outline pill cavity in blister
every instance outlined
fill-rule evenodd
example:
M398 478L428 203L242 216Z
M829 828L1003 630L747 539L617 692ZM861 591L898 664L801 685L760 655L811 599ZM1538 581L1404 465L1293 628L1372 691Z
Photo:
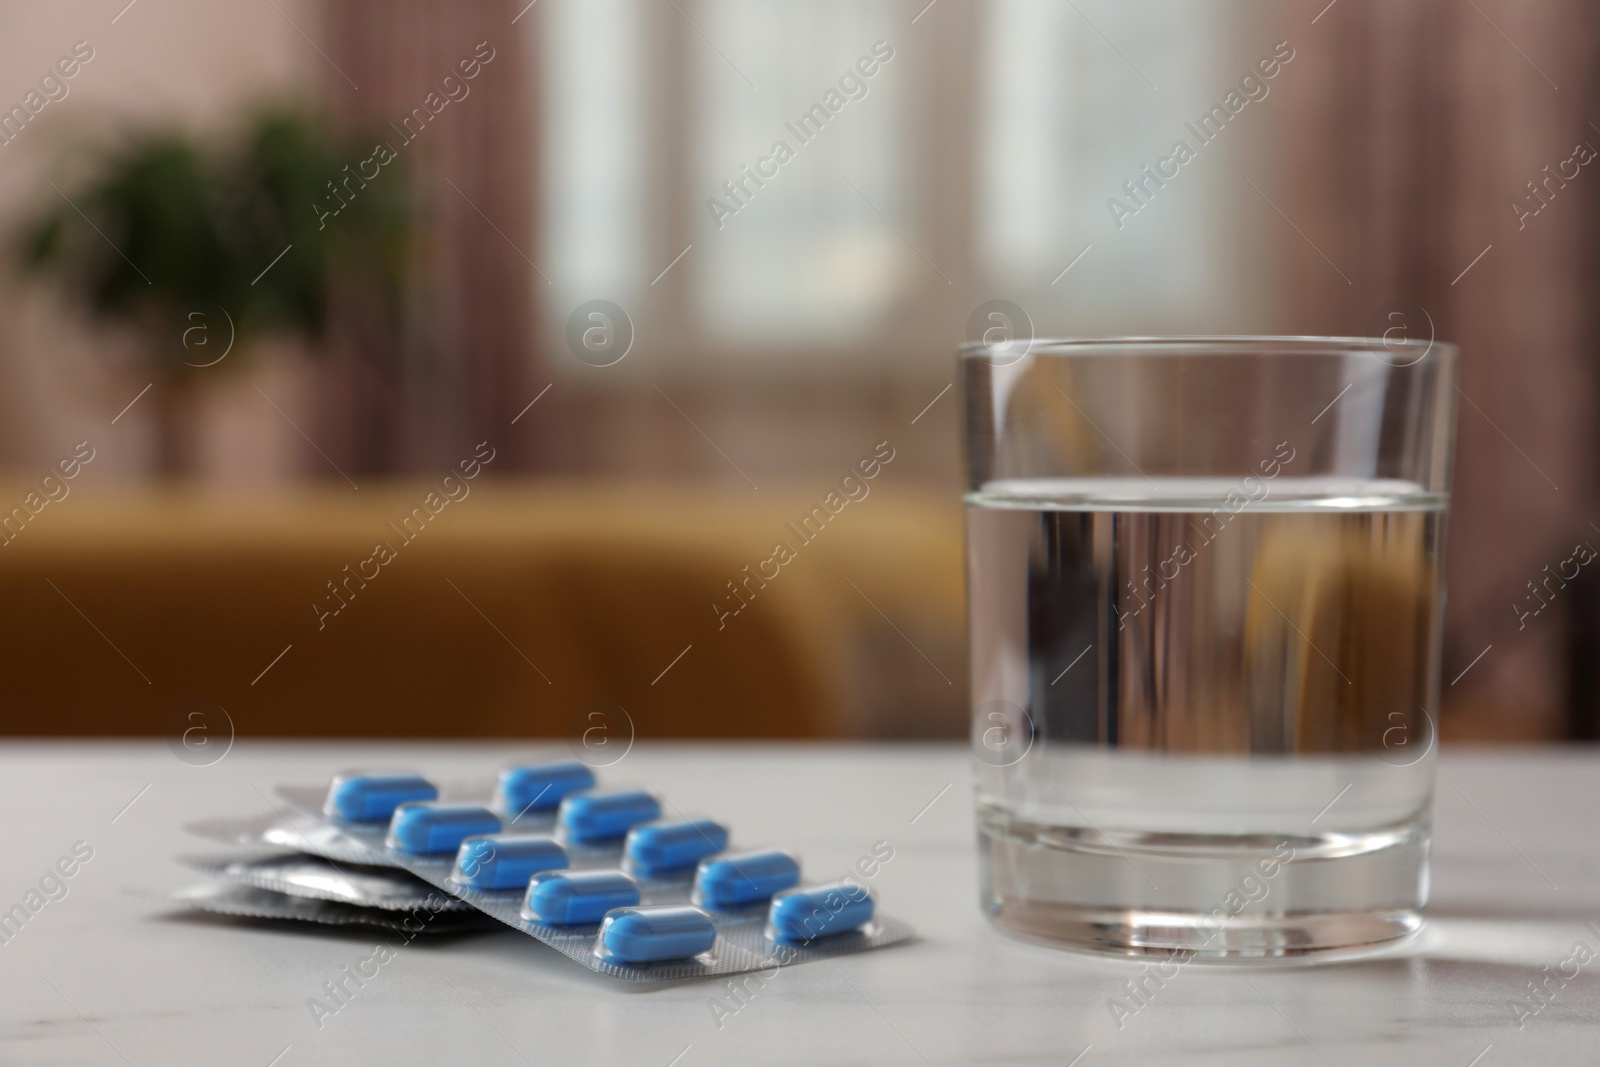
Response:
M767 933L769 937L785 942L804 943L857 930L872 920L875 910L875 900L865 888L855 882L840 882L812 887L787 890L774 896L769 912Z
M595 787L595 777L588 766L576 760L508 768L500 772L493 806L502 813L518 819L526 814L554 811L568 795Z
M797 886L800 878L800 867L797 859L790 853L776 850L767 850L731 854L705 859L700 863L696 876L693 902L699 906L722 910L738 909L766 903L775 893Z
M705 857L722 852L728 845L729 833L726 827L710 819L699 819L690 821L653 823L637 826L628 831L624 851L627 870L643 878L658 878L689 873Z
M637 905L641 899L640 886L631 876L620 870L589 870L585 871L558 871L535 875L529 883L523 907L524 916L546 924L560 926L598 923L613 909Z
M622 839L632 827L660 818L660 805L655 797L644 791L617 791L574 794L567 797L560 804L558 818L559 831L566 842L579 846L597 846Z
M602 923L596 948L597 955L611 963L640 964L695 957L711 949L716 939L716 928L710 917L702 910L691 905L664 905L640 907L619 907L606 914Z
M536 873L568 867L569 861L565 848L548 835L520 834L495 834L465 839L460 846L455 861L454 880L467 887L480 890L522 890Z
M496 833L501 830L501 819L483 805L433 801L406 802L394 810L385 844L398 851L414 854L454 853L468 836Z
M334 777L323 810L324 814L349 822L387 822L400 804L410 801L423 801L437 799L438 789L423 777L413 774L342 774Z

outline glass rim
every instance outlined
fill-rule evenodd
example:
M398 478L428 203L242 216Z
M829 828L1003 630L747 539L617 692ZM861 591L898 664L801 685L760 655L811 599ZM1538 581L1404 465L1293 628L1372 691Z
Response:
M1152 355L1190 355L1195 356L1280 354L1285 355L1333 355L1352 352L1420 352L1417 362L1435 348L1451 355L1459 354L1458 346L1450 342L1431 339L1300 335L1175 335L1171 336L1124 336L1093 338L1040 338L1024 341L1021 355L1007 354L1007 364L1027 356L1040 355L1069 357L1118 352ZM994 347L981 341L969 341L957 346L958 358L994 360Z

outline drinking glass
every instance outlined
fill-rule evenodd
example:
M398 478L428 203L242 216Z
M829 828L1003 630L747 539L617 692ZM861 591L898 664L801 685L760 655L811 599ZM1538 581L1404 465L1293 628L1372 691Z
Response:
M1456 349L1442 342L1366 338L1222 337L1044 341L962 347L959 359L964 398L972 728L983 907L1000 930L1022 938L1122 954L1234 959L1356 955L1416 931L1425 902L1440 666L1444 532L1454 439Z

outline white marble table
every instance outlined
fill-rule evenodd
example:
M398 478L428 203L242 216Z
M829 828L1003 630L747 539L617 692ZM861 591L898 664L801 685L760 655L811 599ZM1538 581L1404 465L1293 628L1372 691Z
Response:
M413 763L443 777L476 775L538 748L477 745L240 744L213 767L186 766L163 744L16 744L0 746L0 789L7 826L0 866L0 909L10 909L80 840L94 851L66 882L67 896L47 903L0 950L0 1062L36 1064L227 1065L596 1063L691 1067L707 1064L1038 1064L1417 1065L1594 1064L1600 1061L1600 958L1589 964L1519 1029L1512 1005L1528 1002L1527 983L1568 957L1579 940L1600 951L1600 838L1600 755L1550 751L1497 756L1447 752L1441 761L1432 918L1425 935L1395 958L1314 968L1185 969L1119 1030L1106 1002L1135 969L1009 941L989 928L978 911L965 749L956 746L638 746L608 780L649 784L685 810L728 817L740 842L786 844L800 850L813 877L844 868L882 839L896 852L876 881L884 909L918 926L917 942L869 954L787 968L734 1012L722 981L645 988L600 977L512 931L406 946L320 1030L307 1002L325 982L373 952L373 935L274 929L184 917L126 892L196 880L170 857L205 847L179 829L197 816L257 813L274 782L314 780L352 764Z

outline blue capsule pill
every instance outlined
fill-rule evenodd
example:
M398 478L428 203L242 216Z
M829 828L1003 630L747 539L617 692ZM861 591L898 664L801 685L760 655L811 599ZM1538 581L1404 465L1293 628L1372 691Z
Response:
M592 924L598 922L611 910L638 904L641 898L638 883L621 870L583 870L579 871L555 871L534 875L529 884L525 904L526 913L542 922L554 925Z
M462 842L457 854L454 875L455 880L469 887L482 890L523 889L534 875L543 871L566 868L569 862L564 848L550 836L525 834L497 834L492 836L470 837Z
M875 909L875 900L862 886L849 882L840 882L803 889L793 889L775 895L769 913L769 930L772 936L783 941L808 942L820 937L835 935L857 929L871 920Z
M420 776L408 774L390 774L374 775L346 774L333 777L324 807L324 815L350 822L372 822L389 820L397 806L403 802L436 799L438 794L436 787Z
M626 907L613 910L605 916L600 931L599 954L609 962L635 964L691 957L710 949L716 939L716 929L710 917L698 908L688 905L664 905L647 907Z
M554 811L568 794L592 788L596 780L589 767L575 759L544 764L513 767L500 772L495 807L514 818L528 812Z
M703 858L723 851L728 844L729 834L727 828L712 819L686 821L636 826L627 833L625 854L631 870L642 877L657 877L692 868Z
M695 899L697 903L717 909L730 909L766 901L776 893L798 885L800 874L799 862L788 852L773 850L735 854L706 860L700 864L696 878Z
M561 802L558 820L563 833L571 843L582 845L598 844L621 838L634 826L660 817L660 804L651 794L641 791L602 793L585 793L568 796Z
M484 806L474 804L422 801L401 804L392 815L386 843L390 847L407 853L426 854L456 851L467 837L498 832L501 828L501 819Z

